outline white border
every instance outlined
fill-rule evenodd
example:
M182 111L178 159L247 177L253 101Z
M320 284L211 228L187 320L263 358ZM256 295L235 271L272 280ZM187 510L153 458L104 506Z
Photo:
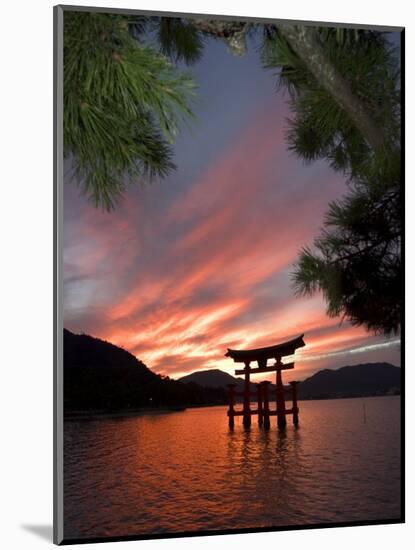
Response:
M2 543L6 549L35 549L51 544L26 526L51 526L52 516L52 344L53 340L52 213L52 160L53 144L52 121L52 2L45 0L9 2L2 7L2 84L0 88L2 113L1 214L0 218L1 252L1 342L0 362L2 369L1 460ZM272 2L261 0L251 3L240 0L185 0L101 1L75 2L80 5L188 12L400 26L406 26L406 63L407 95L407 152L414 150L412 126L414 107L413 46L414 20L409 3L404 0L368 2L352 0L334 3L321 0L289 2ZM407 423L409 430L407 441L407 488L408 494L407 525L400 525L269 533L122 543L114 543L109 548L121 545L138 545L142 548L223 548L232 543L244 548L254 545L280 545L323 549L359 547L370 544L383 549L415 539L415 524L412 500L414 452L411 434L414 408L407 397ZM412 247L414 228L409 211L413 202L413 167L407 153L407 221L407 281L413 281ZM414 290L407 286L407 342L411 342L413 323L409 317L414 301ZM407 349L407 394L413 386L413 352Z

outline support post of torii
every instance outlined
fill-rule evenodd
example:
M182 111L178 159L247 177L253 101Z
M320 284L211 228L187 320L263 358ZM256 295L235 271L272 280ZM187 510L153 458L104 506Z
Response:
M246 361L244 370L245 376L244 386L243 405L243 425L247 428L251 426L251 420L250 397L250 363Z
M268 387L270 383L269 381L264 381L259 384L262 386L262 390L264 402L263 409L263 425L265 429L269 429L270 427L269 402L269 392L268 394L269 387Z
M283 366L281 360L278 360L275 366L276 370L276 406L277 420L277 424L279 428L285 428L286 424L286 411L285 402L284 387L282 382L282 378L281 371Z
M258 425L261 426L263 425L263 387L260 382L260 384L257 384L257 397L258 421Z
M290 383L292 390L292 402L293 418L293 422L295 426L297 426L299 421L298 418L299 409L297 403L297 386L298 382L296 381L295 381L290 382Z
M235 390L236 384L228 384L229 396L229 407L228 412L229 424L229 428L233 429L234 427L234 417L235 413L234 408L234 404Z

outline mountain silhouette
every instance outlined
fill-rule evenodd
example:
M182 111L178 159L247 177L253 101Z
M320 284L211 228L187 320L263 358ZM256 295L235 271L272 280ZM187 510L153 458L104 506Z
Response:
M64 356L64 410L66 415L78 411L125 411L146 408L173 408L189 406L226 403L227 395L224 389L205 388L195 384L185 384L154 373L142 362L129 352L110 343L84 334L75 334L65 329L63 342Z
M401 369L388 363L366 363L350 366L346 366L336 370L326 369L320 371L301 382L298 387L298 399L310 399L348 397L363 395L380 395L400 392L400 385ZM211 387L220 387L225 388L228 384L233 383L237 385L237 390L242 391L244 384L243 380L218 369L212 369L192 373L179 379L182 382L193 382L202 386ZM251 382L251 390L255 389L256 384ZM270 395L275 386L271 384Z
M183 383L195 383L205 387L221 387L225 388L228 384L236 384L238 388L243 388L244 384L244 380L233 376L219 369L210 369L208 370L198 371L182 377L177 380Z
M335 397L348 397L368 395L380 395L390 393L399 393L401 385L401 369L388 363L366 363L356 365L343 367L336 370L325 369L320 371L303 381L298 385L299 398L304 399L311 399Z
M189 406L219 405L227 403L227 384L236 383L238 392L243 391L244 381L218 369L213 369L195 372L176 380L154 373L141 361L127 351L106 341L83 334L75 334L65 329L63 341L64 345L64 414L72 414L76 412L120 412L141 409L168 408L181 408ZM335 370L323 369L299 384L298 391L299 399L312 399L348 397L363 395L380 395L400 392L400 368L387 363L368 363L359 365L348 366ZM253 381L251 388L253 399L256 393L256 385ZM270 393L275 389L272 385Z

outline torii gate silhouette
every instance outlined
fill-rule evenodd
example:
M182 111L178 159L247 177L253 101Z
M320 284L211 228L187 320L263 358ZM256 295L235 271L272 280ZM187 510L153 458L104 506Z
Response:
M290 382L290 388L284 388L282 381L282 370L294 369L294 363L282 364L282 357L294 355L296 349L306 346L302 336L273 346L246 350L233 350L229 348L225 356L232 358L237 363L245 363L245 368L235 370L235 374L241 374L245 375L244 391L238 394L235 390L235 384L229 384L229 407L228 411L229 427L234 428L234 416L243 416L243 425L248 428L251 424L251 415L258 414L258 423L265 428L270 428L270 416L277 416L277 423L279 428L284 428L286 424L286 414L293 414L293 423L297 426L299 410L297 403L297 381ZM251 409L250 375L265 372L276 372L276 410L269 410L269 381L265 381L258 384L257 401L258 399L257 409ZM235 395L243 395L243 410L234 409ZM285 391L290 391L292 398L292 409L287 409L285 405ZM268 359L275 359L275 364L270 366L267 365ZM256 361L258 366L251 369L250 364Z

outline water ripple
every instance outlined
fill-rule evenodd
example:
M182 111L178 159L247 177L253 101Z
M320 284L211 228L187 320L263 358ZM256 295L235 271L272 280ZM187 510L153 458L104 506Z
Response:
M391 519L400 517L400 397L365 398L366 422L362 418L362 399L302 402L299 430L289 425L284 433L278 432L274 426L266 433L255 425L247 432L238 424L233 432L228 430L225 407L213 407L160 415L144 415L131 418L65 422L64 503L66 538L133 535L206 530L269 527L335 522Z

